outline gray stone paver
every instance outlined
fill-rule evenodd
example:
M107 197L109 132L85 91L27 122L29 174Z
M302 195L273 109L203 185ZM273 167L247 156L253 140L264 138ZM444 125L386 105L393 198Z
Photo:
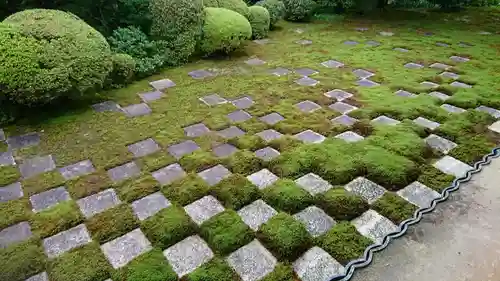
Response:
M149 83L151 87L159 91L163 91L176 85L172 80L168 79L160 79L162 80L157 80Z
M254 104L253 100L249 97L241 97L241 98L234 100L231 103L236 107L240 109L244 109L249 108Z
M266 39L268 38L264 39L259 39L253 40L253 42L259 45L265 45L269 43L270 41L270 39Z
M11 166L16 164L14 157L12 152L8 151L6 152L0 152L0 167L5 166Z
M403 97L406 97L413 98L417 97L417 95L407 91L403 90L399 90L395 92L395 96L396 95Z
M426 88L435 88L439 87L439 84L437 84L433 82L427 81L423 81L425 82L421 82L420 85Z
M433 166L438 169L444 173L455 176L456 178L461 177L465 175L467 171L474 169L470 166L450 156L447 156L447 155L442 158L436 162L435 162Z
M198 70L194 70L188 73L188 75L195 79L202 79L214 76L214 75L212 72L202 69Z
M428 146L435 150L436 150L444 154L448 154L451 150L458 146L457 145L457 144L451 141L434 134L431 134L424 140Z
M322 62L321 65L328 68L339 68L344 66L344 63L334 60L327 60L329 61Z
M313 196L317 194L326 192L327 191L333 187L330 183L326 181L319 176L313 173L309 173L301 177L294 181L299 185L299 186L308 192Z
M119 166L115 167L107 171L108 175L113 182L119 182L139 175L140 173L140 169L136 164L135 162L130 162Z
M273 129L268 129L266 130L265 130L256 134L258 136L262 138L265 142L269 142L276 139L283 137L283 134Z
M0 187L0 202L6 202L12 200L18 199L22 197L23 197L24 193L23 194L22 186L20 182L16 182L6 186Z
M198 123L196 124L195 124L185 127L184 130L185 135L189 137L199 137L210 133L210 129L205 125L202 123Z
M286 69L287 68L277 67L279 68L271 69L269 72L274 75L279 77L287 75L290 73L290 70Z
M392 232L396 232L398 229L398 227L388 219L379 214L373 210L368 210L359 217L350 222L357 228L358 232L378 244L382 243L384 237L388 234Z
M332 123L349 127L355 124L358 120L347 115L341 115L331 119L331 121Z
M3 129L0 128L0 141L5 141L6 139L5 133Z
M178 163L174 163L167 166L156 171L152 173L152 176L162 185L166 185L170 184L175 181L184 178L186 175L186 173Z
M35 132L31 132L33 133L28 133L23 135L7 137L6 142L8 145L9 149L18 149L27 147L31 146L35 146L39 144L41 139L40 134Z
M345 131L347 132L344 132L335 136L335 138L341 139L347 142L355 142L360 141L364 139L364 137L354 132L350 131Z
M317 110L321 109L321 106L311 101L307 100L300 102L299 103L295 105L301 112L307 113L311 113Z
M440 194L419 182L413 182L404 188L396 192L398 195L406 200L411 203L421 208L425 208L429 207L432 201L440 196Z
M277 259L257 240L253 240L252 242L240 248L228 256L227 259L228 264L234 269L243 281L256 281L260 280L273 271L277 263Z
M367 31L370 29L366 27L358 27L356 28L355 29L355 30L361 32Z
M389 37L394 35L394 33L392 32L382 31L378 33L382 36L389 36Z
M150 107L145 103L141 103L137 104L134 104L124 107L123 108L124 113L125 112L127 116L131 117L135 117L147 115L151 114L152 111Z
M450 45L446 43L440 42L436 42L436 45L440 47L450 47Z
M141 99L146 103L154 101L160 99L165 96L165 94L159 91L150 91L152 92L147 92L138 94Z
M234 153L238 150L235 146L228 144L222 144L213 148L213 153L218 157L226 157Z
M357 107L343 102L337 102L329 106L329 108L342 114L348 114L348 113L357 109L358 109Z
M440 126L440 123L432 121L423 117L419 117L415 119L412 121L416 124L429 129L432 130L434 130Z
M345 41L344 40L343 44L346 45L352 46L360 44L358 43L360 42L349 40Z
M245 134L245 132L239 128L235 126L231 126L227 128L219 131L216 133L220 136L226 139L229 139L241 136Z
M69 194L66 190L64 186L59 187L55 188L31 196L30 201L33 208L33 212L39 212L52 207L56 205L61 202L71 200L71 198Z
M78 204L83 215L87 218L91 217L96 214L100 213L117 205L121 203L120 199L119 199L114 190L110 188L96 194L91 195L87 197L77 200L77 204Z
M212 94L199 98L199 100L209 106L213 106L227 103L228 101L217 94Z
M73 179L83 175L86 175L95 172L95 168L90 160L85 160L60 168L59 171L63 177L67 180Z
M434 63L429 66L431 68L432 68L444 70L446 70L450 68L451 68L451 66L446 64L440 63Z
M213 252L205 242L197 235L189 237L166 249L163 253L174 271L180 277L184 276L190 273L200 266L211 260L214 256Z
M181 158L185 155L190 154L199 149L201 148L192 140L188 140L183 142L172 145L167 148L168 152L177 159Z
M500 134L500 121L498 121L494 123L487 128L493 132Z
M132 207L135 214L140 221L142 221L156 214L161 210L171 206L170 201L166 199L164 195L161 192L157 192L146 196L131 203Z
M442 104L440 107L445 110L451 113L458 113L456 114L462 113L466 111L465 109L448 104Z
M258 58L252 58L245 61L245 63L249 65L256 66L258 66L266 64L266 62Z
M280 152L271 147L266 147L255 151L255 156L264 161L270 161L280 155Z
M235 123L239 122L243 122L248 120L252 118L252 116L247 112L242 110L238 110L228 114L227 117L231 122L235 122Z
M224 208L217 199L210 195L208 195L184 207L184 209L186 212L196 224L200 225L207 220L216 215L224 211Z
M298 40L294 42L300 45L310 45L314 42L310 40L302 39L303 40Z
M482 106L477 107L476 110L485 112L489 114L493 117L497 119L499 119L500 117L500 110L499 110L489 107L481 105ZM1 162L0 165L1 167Z
M367 79L363 79L356 81L357 85L361 86L362 87L375 87L380 85L380 84L371 80Z
M296 272L298 277L303 281L330 281L334 276L342 275L345 271L344 267L332 257L325 251L319 247L315 246L310 249L299 258L293 264L294 271Z
M352 73L356 76L361 79L364 79L369 78L375 75L376 74L369 71L362 69L355 69Z
M299 28L298 28L293 31L296 33L301 34L305 32L303 29Z
M43 273L40 273L30 277L31 278L29 278L24 281L49 281L48 276L46 272L41 272Z
M325 233L333 227L336 223L334 219L329 216L321 209L315 206L311 206L294 215L294 218L301 222L305 226L307 230L313 237L317 237Z
M450 98L451 97L443 93L435 91L432 92L428 94L428 95L432 96L441 100L444 101Z
M438 75L446 78L454 79L455 80L460 78L460 75L456 74L452 72L445 71Z
M375 118L370 122L382 125L388 125L393 126L398 124L401 123L401 122L392 118L388 117L384 115L382 115L380 116Z
M238 212L239 215L242 219L249 227L255 231L257 231L261 225L265 223L274 216L279 213L263 201L264 200L259 199L248 205L240 209Z
M366 42L367 45L375 47L378 46L382 45L381 44L380 42L372 40L370 40Z
M274 125L281 121L285 119L284 117L279 114L275 112L268 114L259 118L259 120L269 125Z
M255 185L261 190L272 185L274 183L279 179L279 177L275 175L267 169L263 169L248 176L247 175L247 179Z
M456 62L467 62L471 59L465 57L455 56L451 56L450 59Z
M58 256L70 250L87 244L92 241L88 231L84 223L80 225L59 233L53 236L47 238L42 241L45 252L49 258L53 258Z
M113 240L101 245L101 249L108 260L114 269L117 269L123 267L137 257L153 249L150 243L142 232L139 228L138 228L130 232Z
M406 68L413 69L419 69L424 68L424 66L420 64L411 62L407 63L403 66Z
M301 68L294 70L294 72L302 76L310 76L319 73L318 71L308 68Z
M393 50L401 52L409 52L409 50L404 48L398 47L394 48Z
M340 102L353 96L354 95L350 93L340 89L334 89L334 90L324 93L324 95L330 98L333 98Z
M348 191L360 196L370 204L371 204L381 197L382 197L386 190L381 186L363 177L359 177L346 184L344 188Z
M156 152L160 150L161 149L159 145L151 138L150 138L143 140L128 146L128 150L137 158L145 156Z
M54 170L56 166L52 156L48 155L46 156L37 156L33 158L25 160L19 165L19 169L21 174L23 178L27 178L31 177L47 172Z
M319 143L323 142L326 138L326 137L311 130L308 130L304 131L293 136L296 138L304 142L305 143Z
M32 236L31 228L28 222L22 222L15 224L1 230L0 231L0 249L5 248L12 244L24 241L28 239Z
M231 173L228 169L223 166L219 164L219 165L213 167L200 172L198 174L209 186L213 186L220 182L222 180L230 176L232 174Z
M454 87L463 88L472 88L472 85L467 84L462 82L457 81L453 81L455 82L450 83L450 86Z
M100 103L92 105L92 108L97 112L122 112L123 110L120 105L112 101L105 101Z
M302 77L302 78L295 80L295 84L296 83L303 86L315 86L320 83L316 80L308 77Z

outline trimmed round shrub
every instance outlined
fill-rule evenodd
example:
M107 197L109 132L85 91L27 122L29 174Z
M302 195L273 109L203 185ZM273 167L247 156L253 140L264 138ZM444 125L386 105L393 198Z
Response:
M101 34L73 14L55 10L34 9L20 12L12 15L5 19L0 27L0 81L0 86L2 93L15 103L27 105L45 104L59 98L76 99L93 92L97 89L102 87L112 68L112 56L109 45Z
M119 87L127 84L131 82L133 78L136 67L136 63L134 59L130 55L118 53L112 56L113 67L112 71L108 77L109 84L113 87Z
M259 39L267 37L269 31L270 25L270 15L267 9L263 7L259 6L253 6L249 8L250 12L248 19L251 25L252 29L252 37L255 39Z
M250 13L249 8L246 3L242 0L204 0L203 3L205 7L225 8L236 12L248 18L249 14Z
M219 51L228 53L236 49L246 40L252 37L252 29L250 24L245 17L238 13L224 8L205 8L205 24L204 22L202 37L199 48L202 53L209 54Z
M309 20L313 13L316 5L313 0L283 0L285 7L285 19L292 21L305 21Z
M270 28L273 28L279 20L283 19L285 17L285 13L286 11L284 3L280 0L264 0L256 3L255 5L260 6L261 6L267 9L270 15Z

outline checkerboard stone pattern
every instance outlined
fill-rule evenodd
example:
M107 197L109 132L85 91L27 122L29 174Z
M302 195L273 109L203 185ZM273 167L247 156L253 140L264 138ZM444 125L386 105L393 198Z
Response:
M331 184L324 180L319 176L313 173L309 173L301 177L294 181L298 184L298 185L308 192L313 196L317 194L326 192L327 191L332 188Z
M252 230L256 231L265 223L274 216L279 213L263 201L264 200L259 199L248 205L242 208L238 211L238 215L242 218L243 222L249 226Z
M331 122L335 124L349 127L355 124L358 120L358 119L350 117L351 116L345 115L341 115L331 119Z
M404 188L396 192L398 195L406 200L411 203L421 208L426 208L430 206L432 201L433 200L440 197L440 194L419 182L413 182Z
M444 154L448 154L451 150L458 146L457 145L457 144L453 142L434 134L432 134L425 138L425 141L429 147L440 152Z
M299 102L296 106L299 110L305 113L311 113L317 110L321 109L321 106L311 101L307 100L305 101Z
M279 177L275 175L267 169L263 169L248 176L246 178L260 189L263 189L271 185L276 182L279 178Z
M176 85L172 80L168 79L162 79L160 80L154 81L149 83L151 87L159 91L163 91Z
M458 178L463 176L467 173L466 172L473 169L472 167L450 156L445 156L433 164L434 167L447 174L452 175Z
M205 241L202 240L199 236L195 235L196 236L191 236L166 249L163 253L174 271L180 277L184 276L194 271L195 269L208 262L215 256Z
M150 92L140 93L138 94L142 101L146 103L155 101L156 100L160 99L165 96L165 94L159 91L152 91Z
M321 209L315 206L311 206L294 215L294 218L301 222L305 226L307 230L313 237L317 237L325 233L333 227L336 223L334 219L329 216Z
M47 172L54 170L56 166L52 156L48 155L46 156L38 156L24 161L19 165L19 169L21 174L23 178L27 178L31 177Z
M252 116L247 112L243 110L238 110L228 114L227 116L230 121L233 122L237 123L238 122L243 122L248 120L252 118Z
M135 162L130 162L123 165L119 166L118 166L107 171L108 174L112 181L117 182L119 182L139 175L140 173L140 169L136 164Z
M440 107L445 110L451 113L458 113L456 114L462 113L466 111L465 109L448 104L442 104Z
M100 103L92 105L92 108L97 112L122 112L123 110L120 105L112 101L105 101Z
M198 174L209 186L213 186L217 184L224 179L230 176L232 174L231 173L228 169L223 166L219 164L219 165L213 167L200 172Z
M91 217L96 214L100 213L121 203L120 199L119 199L114 189L109 189L105 190L96 194L91 195L78 200L77 202L83 215L87 218Z
M172 145L169 147L167 149L170 154L177 159L181 158L185 155L190 154L199 149L201 148L192 140L188 140L186 141Z
M53 236L44 239L42 243L44 248L45 252L49 258L53 258L58 256L72 249L88 244L92 241L88 231L84 223L77 226L65 231L59 233Z
M295 84L296 83L302 86L315 86L320 83L316 80L308 77L302 77L302 78L295 80Z
M485 106L482 105L478 107L477 106L476 110L488 113L489 114L493 117L497 119L499 119L500 117L500 110ZM1 162L0 164L1 166Z
M347 142L353 143L351 142L356 142L360 141L364 139L364 137L354 132L350 131L345 131L347 132L344 132L335 136L335 138L341 139Z
M218 200L212 196L208 195L184 207L186 212L196 224L200 225L207 220L216 215L224 211L224 208Z
M33 212L39 212L52 207L56 205L61 202L71 200L70 194L66 191L65 187L61 186L61 187L54 188L34 195L30 197L30 201L33 208Z
M368 210L359 217L350 222L357 228L358 232L378 244L382 243L384 237L389 233L398 231L398 227L388 219L373 210Z
M151 138L150 138L143 140L128 146L128 150L137 158L145 156L151 154L160 150L160 146Z
M227 259L228 264L234 269L243 281L256 281L260 280L273 271L277 263L277 259L257 240L253 240L252 242L240 248L228 256Z
M32 235L31 228L28 222L21 222L16 224L15 224L1 230L0 231L0 249L8 247L9 245L29 239Z
M257 136L261 137L264 141L269 142L276 139L283 137L283 134L273 129L268 129L266 130L265 130L256 134Z
M330 281L334 276L342 275L345 271L344 267L324 250L316 246L309 250L293 263L293 268L300 280L305 281Z
M124 235L106 243L101 245L101 249L108 260L112 266L116 269L123 267L131 261L137 257L151 250L152 248L151 243L147 239L140 229L136 229Z
M226 139L229 139L241 136L245 134L245 132L239 128L235 126L231 126L227 128L219 131L216 133L220 136Z
M33 146L35 146L39 144L41 140L40 134L35 132L17 136L12 136L7 138L6 142L8 145L9 149L18 149Z
M284 117L279 114L275 112L268 114L259 118L259 120L269 125L274 125L285 119Z
M354 95L350 93L340 89L334 89L334 90L327 92L324 95L330 98L333 98L340 102L353 96Z
M293 136L296 138L300 140L305 143L319 143L323 142L326 138L326 137L311 130L308 130L304 131Z
M352 181L347 184L344 188L348 191L360 196L366 201L370 204L374 203L378 199L383 196L386 191L383 187L363 177L358 177Z
M217 94L212 94L199 98L199 100L209 106L214 106L227 103L228 101Z
M156 171L152 173L152 176L162 185L166 185L170 184L175 181L184 178L186 175L186 173L178 163L174 163L167 166Z
M271 147L266 147L255 151L255 156L262 160L266 162L270 161L280 155L280 152Z
M23 197L24 193L23 194L22 186L20 182L16 182L6 186L0 187L0 203L5 202Z
M123 110L126 114L127 116L131 117L135 117L147 115L151 114L152 111L150 107L145 103L138 103L140 104L135 104L124 107Z
M254 102L253 101L250 97L243 97L232 101L231 103L236 107L240 109L244 109L249 108L252 106Z
M135 214L140 221L144 220L154 215L163 209L167 208L172 205L169 200L168 201L160 191L155 193L151 194L133 202L132 203L132 208Z
M199 137L207 134L210 133L210 129L205 125L202 123L198 123L185 127L184 129L185 135L189 137Z
M95 168L90 160L84 160L77 163L60 168L59 171L64 178L64 179L68 180L76 178L83 175L89 174L95 172Z
M419 117L415 119L412 121L416 124L429 129L432 130L434 130L440 126L440 123L429 120L423 117Z
M372 120L371 122L376 124L383 125L388 125L392 126L396 125L400 123L400 121L394 119L386 116L384 115L382 115Z

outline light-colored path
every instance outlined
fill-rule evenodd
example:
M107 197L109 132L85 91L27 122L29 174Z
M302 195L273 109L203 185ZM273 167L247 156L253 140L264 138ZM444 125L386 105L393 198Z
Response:
M358 271L351 280L356 281L420 281L424 280L443 281L500 281L500 158L497 158L479 174L474 176L472 181L462 186L447 202L440 204L434 213L425 216L421 223L411 229L407 235L395 241L385 250L376 254L373 263L367 268Z

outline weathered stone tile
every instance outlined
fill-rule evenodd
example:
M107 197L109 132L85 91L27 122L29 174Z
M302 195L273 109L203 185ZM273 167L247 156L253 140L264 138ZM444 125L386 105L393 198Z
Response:
M425 82L421 82L420 85L426 88L435 88L439 87L439 84L437 84L433 82L427 81L423 81Z
M210 129L205 125L202 123L197 123L199 124L194 124L184 128L185 135L189 137L199 137L207 134L210 133Z
M382 45L381 44L380 42L372 40L370 40L366 42L367 45L375 47L378 46Z
M298 40L294 42L300 45L310 45L314 42L310 40L302 39L303 40Z
M32 236L31 228L28 222L20 222L20 223L10 226L4 229L0 230L0 249L5 248L12 244L24 241L28 239Z
M14 158L12 152L6 151L8 152L0 152L0 167L5 166L9 166L16 165L15 159Z
M155 193L151 194L135 201L131 204L134 212L138 219L142 221L156 214L161 210L167 208L172 204L164 196L160 191Z
M450 45L446 43L440 42L436 42L436 45L440 47L450 47Z
M244 109L249 108L252 106L253 106L253 100L249 97L243 97L232 101L231 103L236 107L240 109Z
M406 68L413 69L419 69L424 68L424 66L420 64L411 62L407 63L403 66Z
M258 133L256 135L262 138L264 141L269 142L276 139L283 137L283 136L284 135L277 131L272 129L268 129Z
M281 121L285 119L284 117L279 114L275 112L274 112L267 115L260 117L259 120L269 125L274 125Z
M301 34L305 32L303 29L298 28L293 31L296 33Z
M259 45L265 45L269 43L270 41L270 39L266 39L268 38L264 39L259 39L253 40L253 42Z
M138 228L130 232L113 240L101 245L101 249L104 254L112 266L116 269L123 267L137 257L153 249L150 243L142 232L139 228Z
M355 124L358 120L347 115L341 115L332 119L331 120L332 123L349 127Z
M434 63L429 66L431 68L432 68L444 70L446 70L450 68L451 68L451 66L446 64L440 63Z
M87 218L91 217L96 214L100 213L121 203L120 199L119 199L114 190L110 188L110 189L105 190L96 194L91 195L87 197L77 200L77 204L78 204L83 215Z
M269 71L270 73L279 77L287 75L290 73L290 70L286 69L287 68L277 67L279 68L272 69Z
M5 133L3 129L0 128L0 141L5 141L6 139Z
M432 165L444 173L455 176L456 177L461 177L465 175L467 171L474 169L470 166L450 156L445 156L439 160Z
M465 57L455 56L451 56L450 59L456 62L467 62L471 59Z
M364 87L372 87L379 86L380 84L376 82L372 81L368 79L363 79L356 81L357 85Z
M378 33L382 36L387 36L389 37L394 35L394 33L392 32L382 31Z
M88 244L92 241L85 225L81 224L77 226L65 231L59 233L53 236L47 238L42 241L45 252L49 258L53 258L58 256L72 249Z
M359 108L343 102L337 102L329 106L329 108L342 114L348 114L348 113L357 109Z
M305 113L311 113L317 110L321 109L321 106L311 101L307 100L300 102L299 103L295 105L299 110Z
M500 110L499 110L489 107L481 105L482 106L477 107L476 110L485 112L489 114L493 117L497 119L499 119L500 117ZM1 165L1 160L0 161L0 167ZM1 159L1 155L0 158Z
M265 223L274 216L279 213L268 205L262 200L259 199L248 205L240 209L238 212L239 215L242 219L249 227L255 231L257 231L261 225Z
M432 201L433 200L440 197L439 193L422 184L419 182L414 182L397 192L398 195L406 200L411 203L421 208L425 208L429 207Z
M465 42L459 42L458 46L459 45L461 47L471 47L475 45Z
M296 180L295 181L299 186L314 196L314 195L325 192L332 188L332 185L317 175L313 173L310 173L303 176Z
M279 178L267 169L263 169L248 176L246 178L260 189L262 190L276 182Z
M382 197L386 190L381 186L363 177L358 177L352 181L347 184L344 188L348 191L360 196L370 204L371 204L381 197Z
M91 161L89 160L85 160L77 163L60 168L59 171L66 180L68 180L76 178L80 176L92 173L96 170L95 169Z
M199 100L209 106L213 106L227 103L227 100L223 98L217 94L212 94L199 98Z
M146 103L154 101L160 99L165 96L165 94L159 91L150 91L152 92L147 92L138 94L143 101L144 102Z
M107 171L108 175L112 181L117 182L119 182L128 179L132 177L137 176L140 174L140 169L136 164L135 162L131 162L115 167Z
M152 173L152 176L162 185L166 185L170 184L175 181L185 177L186 175L185 171L182 168L178 163L174 163L158 170Z
M339 68L344 66L344 63L334 60L330 60L323 62L320 64L328 68Z
M308 130L304 131L293 136L296 138L304 142L305 143L319 143L323 142L326 138L322 135L315 132L311 130Z
M387 234L398 231L398 227L388 219L373 210L368 210L359 217L355 219L351 222L356 228L358 232L378 244L382 243L383 239Z
M30 201L33 208L33 212L39 212L56 205L61 202L71 200L71 198L69 194L66 190L64 186L54 188L44 192L34 195L30 197Z
M97 112L121 112L123 111L120 105L112 101L107 101L92 105L92 108Z
M24 161L19 165L19 169L21 174L23 178L28 178L36 175L54 170L56 167L53 159L51 155L45 156L38 156Z
M434 91L430 93L429 94L429 95L437 98L443 101L444 101L450 98L451 97L443 93Z
M409 52L409 50L404 48L398 47L394 48L393 50L401 52L406 52L404 53Z
M356 28L355 29L355 30L361 32L367 31L370 29L366 27L358 27Z
M477 34L484 35L490 35L493 33L486 31L481 31Z
M27 279L24 281L49 281L48 276L46 272L42 272Z
M172 145L171 146L167 148L168 152L177 159L181 158L185 155L189 154L201 148L192 140L188 140L186 141Z
M379 124L382 125L392 125L390 126L396 125L400 123L400 121L394 119L386 116L384 115L382 115L370 121L373 123Z
M364 139L364 137L354 132L350 131L345 131L347 132L344 132L335 136L335 138L338 138L343 140L347 142L355 142L360 141Z
M168 79L164 79L155 81L149 83L151 87L159 91L164 91L164 90L175 86L176 85L172 80Z
M349 40L345 41L344 40L343 44L346 45L352 46L360 44L358 43L360 42Z
M235 126L229 126L231 127L218 131L218 135L226 139L229 139L241 136L245 134L245 132L237 127Z
M440 123L429 120L423 117L419 117L413 120L414 123L426 128L431 129L429 130L434 130L440 126Z
M245 61L246 64L254 66L257 66L266 64L266 62L258 58L252 58Z
M302 78L295 80L295 84L296 83L303 86L315 86L320 83L316 80L308 77L302 77Z
M498 121L494 123L487 128L492 131L500 134L500 121Z
M7 138L6 142L8 145L9 149L18 149L27 147L31 146L35 146L39 144L40 142L40 136L38 133L34 132L22 135L9 137Z
M317 237L325 233L333 227L336 223L334 219L329 216L321 209L315 206L311 206L294 215L294 218L303 223L307 230L313 237Z
M238 110L228 114L227 117L231 122L243 122L248 120L252 118L252 116L247 112L242 110Z
M457 147L457 144L453 142L434 134L430 134L424 141L428 144L427 145L433 149L438 151L444 154L448 154L453 148Z
M293 263L293 268L300 280L305 281L330 281L333 277L344 274L345 270L343 266L332 257L328 253L322 249L316 246L314 246L305 253L298 259Z
M472 88L472 85L471 85L464 83L456 81L452 81L454 82L450 83L450 86L461 88Z
M188 75L195 79L202 79L214 76L214 75L212 72L202 69L198 70L195 70L188 73Z
M353 71L353 73L354 75L361 79L365 79L371 77L375 75L376 74L369 71L362 69L357 69Z
M350 98L354 95L350 93L343 90L338 89L334 89L334 90L324 93L324 95L330 98L334 98L338 101L342 101L346 99Z
M214 256L213 252L206 243L197 235L191 236L166 249L163 253L174 271L175 271L180 278L192 272L197 268L211 260Z
M143 140L128 146L128 150L137 158L145 156L156 152L160 150L161 149L159 145L151 138L150 138Z
M264 161L270 161L280 155L279 151L278 151L271 147L266 147L255 151L256 158L257 157Z
M440 106L443 109L451 113L462 113L466 111L466 110L459 107L454 106L449 104L444 104Z
M404 90L399 90L395 92L395 95L403 97L413 98L417 97L417 95Z
M204 180L209 184L207 185L213 186L215 185L225 178L226 178L231 175L231 173L228 169L221 165L218 165L211 168L205 170L197 174Z
M213 153L218 157L226 157L236 152L238 149L232 145L228 144L222 144L213 148Z
M23 192L22 187L20 182L16 182L3 187L0 187L0 202L5 202L23 197Z
M260 280L273 271L277 264L277 260L265 247L261 245L259 241L255 239L250 243L240 248L228 256L227 259L228 264L234 269L243 281L256 281Z
M150 107L145 103L141 103L137 104L133 104L123 108L123 110L129 118L130 117L135 117L147 115L151 114L152 111Z
M318 71L308 68L298 68L300 69L296 69L294 72L302 76L310 76L319 73Z

